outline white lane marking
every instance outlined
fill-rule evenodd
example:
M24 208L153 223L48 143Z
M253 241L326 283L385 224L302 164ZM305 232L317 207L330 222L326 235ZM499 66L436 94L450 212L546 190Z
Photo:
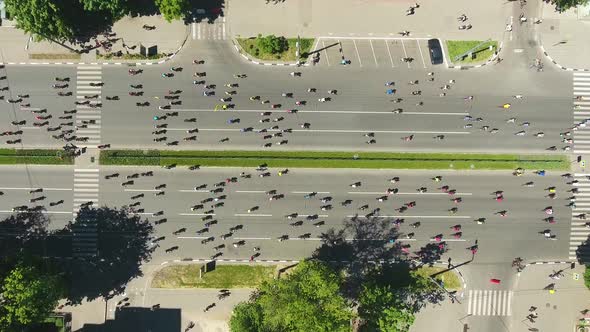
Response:
M41 188L44 190L42 191L70 191L73 189L71 188L54 188L34 187L30 188L22 187L0 187L0 190L35 190Z
M41 211L42 214L72 214L72 212L70 211ZM0 210L0 213L8 213L10 214L15 213L14 211L10 210Z
M468 241L465 239L456 239L452 238L454 239L445 238L443 237L441 241L450 242L463 242ZM437 240L433 239L429 239L430 242L434 242Z
M214 216L217 215L213 213L213 214L196 213L178 213L178 215L185 216Z
M376 57L374 49L372 42L372 40L369 40L373 55L376 66L377 67L378 67L378 63Z
M196 38L196 24L194 21L191 26L192 30L192 39L195 40Z
M513 39L513 27L514 29L513 20L513 16L511 16L510 19L510 26L512 27L509 32L509 38L511 42Z
M392 68L395 67L393 59L388 45L388 41L386 40L384 41L389 55L392 66Z
M263 191L249 190L238 190L234 192L237 193L264 193L267 191Z
M418 48L420 53L424 68L427 68L423 54L423 53L421 49L420 44L418 40L416 40Z
M308 194L311 192L309 191L293 191L290 193L299 194ZM317 194L330 194L330 192L317 192Z
M454 215L438 216L421 216L409 215L405 215L401 214L403 215L379 215L374 217L381 218L413 218L434 219L469 219L472 217L470 216L458 216ZM354 215L347 215L346 217L350 218L355 217ZM356 216L359 217L363 217L361 216Z
M234 216L239 217L272 217L272 214L249 214L245 213L247 214L234 214Z
M362 63L360 58L360 54L359 54L357 46L355 41L354 39L352 40L354 45L357 56L359 60L359 66L362 67Z
M398 192L397 194L393 194L392 196L399 195L445 195L449 196L449 194L447 193L441 192L429 193L409 192ZM349 194L371 195L376 195L386 193L384 191L378 192L365 192L357 191L355 192L346 192ZM464 195L473 195L472 193L466 192L458 192L454 194L457 196Z
M328 57L327 49L326 49L324 41L322 39L322 45L324 50L326 61L328 66L330 66L329 60Z
M304 110L298 110L298 113L312 113L353 114L376 114L393 115L392 111L336 111ZM442 115L461 116L468 115L468 112L403 112L402 115ZM212 109L173 109L174 111L181 112L218 112ZM272 110L264 109L266 110L232 110L231 113L253 113L272 112ZM282 111L274 111L277 113Z
M404 57L407 57L407 53L405 47L404 40L402 39L401 41L403 50L404 52ZM408 64L408 68L410 68L410 62L406 63Z
M368 130L374 133L391 134L435 134L458 135L468 135L472 133L468 132L455 132L451 131L447 132L443 131L395 131L373 130L368 129L364 130L319 130L309 129L307 130L291 130L294 132L304 132L311 133L315 132L320 133L366 133ZM238 132L242 129L232 128L203 128L198 131L208 131L231 132ZM167 128L168 131L185 131L189 128ZM270 132L280 131L278 130L267 130ZM253 131L257 131L256 127Z

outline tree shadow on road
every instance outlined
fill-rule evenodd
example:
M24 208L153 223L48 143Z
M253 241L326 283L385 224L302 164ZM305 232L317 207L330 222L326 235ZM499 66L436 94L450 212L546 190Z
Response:
M24 212L19 212L0 221L0 280L18 263L20 257L29 255L33 252L37 252L38 245L47 235L46 229L49 224L49 220L46 215L41 213L41 211L28 211Z
M590 261L590 237L588 237L576 250L576 256L577 260L580 264L589 265Z
M344 291L346 296L353 298L357 296L366 273L371 270L378 263L400 259L401 247L397 240L399 235L396 228L391 226L391 220L387 218L355 218L344 219L344 228L340 230L330 229L321 235L322 245L313 252L312 257L326 262L341 271L345 270L347 275Z
M150 222L136 214L132 214L126 209L114 209L106 207L96 208L85 207L79 211L76 220L66 227L72 239L74 259L62 262L66 279L69 285L68 299L73 303L79 303L85 298L91 300L101 297L109 298L123 292L127 283L137 277L142 276L141 267L142 263L149 261L155 248L149 245L149 241L153 231L153 227Z

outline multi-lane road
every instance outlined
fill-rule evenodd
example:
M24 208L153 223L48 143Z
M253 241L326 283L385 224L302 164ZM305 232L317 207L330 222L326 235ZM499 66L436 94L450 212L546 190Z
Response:
M428 150L446 151L547 152L547 148L555 146L558 152L567 145L558 134L568 131L572 124L571 74L548 69L540 73L526 68L498 67L485 67L477 71L453 71L436 69L394 68L386 70L372 68L289 68L258 66L244 67L241 59L222 46L210 46L198 55L185 52L163 66L142 67L143 73L130 77L125 66L60 66L16 66L3 69L8 78L5 83L10 89L6 98L16 98L16 94L29 94L20 104L1 103L2 131L22 129L22 147L62 146L65 141L50 137L61 132L47 132L46 128L61 125L63 131L83 121L95 121L76 133L78 137L89 137L88 145L93 146L101 142L116 148L218 149L264 149L264 144L272 143L271 149L302 149L415 151ZM77 106L78 112L70 118L62 111L74 109L73 103L96 94L98 98L90 103L102 103L102 107ZM170 90L182 90L179 99L182 103L164 111L157 108L170 102L163 98ZM235 104L234 110L214 111L224 103L218 100L233 90L237 92L229 103ZM205 80L207 85L216 84L216 96L203 96L203 85L192 85L192 80ZM55 77L70 77L69 88L57 90L51 88ZM51 115L47 127L34 127L35 116ZM199 129L195 141L184 141L187 129ZM387 95L385 82L395 81L396 95ZM160 77L174 67L184 67L171 78ZM179 115L156 121L153 117L176 111ZM155 124L168 124L159 136L153 134ZM263 137L290 128L293 133L283 133L282 137ZM376 144L367 144L366 133L375 133ZM71 91L73 96L57 97L57 91ZM194 58L205 59L205 65L191 65ZM259 96L270 105L250 100L250 96ZM294 78L288 73L295 70L302 71L302 77ZM208 73L204 78L192 77L196 71ZM27 120L22 126L12 126L9 122ZM128 96L129 91L141 91L143 96ZM134 103L148 101L151 106L137 107ZM103 87L89 87L92 82L104 82ZM107 101L105 96L119 96L119 101ZM317 99L332 96L332 101L321 103ZM34 114L30 111L47 109L47 114ZM142 84L142 89L131 89L129 84ZM234 74L247 74L247 78L233 78ZM237 88L224 87L229 83L239 83ZM296 106L295 101L306 101L306 106ZM506 103L513 105L507 111L500 106ZM282 93L293 93L293 98L281 97ZM327 90L338 90L338 95L329 95ZM391 112L398 108L404 109L400 115ZM512 95L524 95L522 100L513 99ZM310 129L301 128L302 123L310 123ZM162 142L154 142L156 137L166 137ZM269 129L269 133L256 133L263 128ZM517 118L513 124L505 121L512 117ZM308 88L317 88L317 93L309 93ZM271 109L270 104L281 104L279 108ZM413 141L401 140L413 134ZM407 82L416 80L420 83L412 86ZM465 101L466 96L475 96L472 101ZM299 110L296 114L286 113L292 109ZM400 104L390 101L402 97ZM240 132L245 128L252 128L252 132ZM444 85L450 85L450 90L441 90ZM443 141L433 138L444 134ZM419 90L422 95L416 96L411 93ZM229 125L229 119L240 120ZM195 117L197 122L184 122ZM524 130L525 136L514 135ZM534 137L538 133L544 133L544 137ZM463 120L470 115L474 121ZM273 112L266 117L262 112Z
M478 241L477 263L504 264L518 255L533 260L563 260L567 255L570 229L568 201L570 186L556 174L543 177L531 175L516 178L508 172L485 172L474 174L451 172L336 170L291 170L288 175L278 176L276 170L270 170L271 176L261 178L256 170L227 169L175 170L153 169L154 176L138 176L131 185L122 186L128 175L147 171L147 169L104 167L101 173L99 201L103 205L117 207L135 203L141 214L152 221L163 221L156 226L156 237L164 236L154 258L155 262L188 257L203 259L217 253L215 246L225 244L226 248L221 250L223 259L246 259L252 255L254 247L261 247L261 260L297 260L310 254L319 246L321 234L331 228L342 229L348 220L358 214L358 223L376 223L384 218L389 222L387 230L396 227L399 234L398 240L410 245L410 252L417 250L440 234L450 247L449 254L455 259L470 258L471 252L465 249ZM61 167L5 167L2 172L3 190L1 213L10 214L12 207L29 203L30 198L45 196L38 204L46 205L53 227L61 227L72 218L73 206L72 200L74 189L89 188L87 182L74 184L72 170ZM552 225L543 220L549 216L542 210L552 205L556 222ZM349 229L346 236L350 241L373 240L354 233ZM549 228L556 236L556 240L547 240L538 232ZM208 220L202 220L206 215L215 221L205 233L197 234ZM379 203L378 198L386 195L387 188L397 188L400 192L388 196L387 200ZM238 224L243 226L224 241L220 237ZM239 181L218 187L214 184L235 176ZM452 236L454 225L461 225L462 236L458 238ZM556 186L556 199L547 198L548 187ZM362 217L378 207L377 220ZM438 188L446 185L457 193L451 195ZM413 201L416 205L404 211L395 210ZM232 243L245 240L245 246L234 248ZM119 172L118 176L105 181L103 176ZM503 201L495 200L496 191L502 191ZM290 221L285 216L294 212L300 215ZM215 238L211 243L201 244L202 240L211 236ZM166 254L165 249L178 245L178 250ZM444 179L439 183L432 180L435 175L441 175ZM34 188L43 188L43 193L29 194ZM270 196L283 194L284 198L271 201ZM240 178L241 171L251 174L252 178ZM277 238L288 234L289 240L279 242ZM401 179L394 184L387 180L396 176ZM203 204L203 209L191 210L191 206ZM383 240L381 233L375 232L375 240ZM316 197L304 198L310 192L317 192ZM528 181L534 181L534 187L523 186ZM422 194L416 190L425 186L428 190ZM473 221L485 217L484 225ZM403 219L402 223L395 227L395 219ZM350 187L355 182L362 183L358 188ZM61 200L60 204L52 206L48 203ZM455 207L459 209L454 214L448 210ZM331 205L331 209L321 210L324 205ZM460 203L452 202L457 197L462 198ZM505 217L498 214L502 211L508 211ZM417 222L421 223L418 228L410 225ZM215 194L209 191L216 188L220 191ZM292 226L298 221L302 221L301 226ZM407 238L407 233L414 233L413 237ZM324 203L321 198L332 198ZM299 238L306 233L307 239Z

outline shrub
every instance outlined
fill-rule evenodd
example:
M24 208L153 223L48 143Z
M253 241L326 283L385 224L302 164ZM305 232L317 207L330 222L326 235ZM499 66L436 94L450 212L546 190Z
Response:
M283 52L288 49L288 40L284 37L276 37L275 35L271 35L263 37L260 34L257 39L257 45L263 52L273 54L278 54Z

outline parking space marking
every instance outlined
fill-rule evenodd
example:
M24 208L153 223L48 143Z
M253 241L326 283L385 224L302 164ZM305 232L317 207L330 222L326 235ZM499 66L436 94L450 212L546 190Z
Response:
M421 56L424 68L427 68L426 65L424 58L423 53L421 50L420 44L418 40L416 40L417 45Z
M402 38L401 42L404 53L404 57L408 57L405 47L405 45L403 40ZM408 68L412 68L410 66L410 62L406 63L408 64Z
M378 66L378 64L374 49L373 45L371 40L369 40L373 55L375 62L377 68Z
M353 38L353 42L355 49L359 62L359 66L362 67L362 64L359 52L358 53L358 49L355 41Z
M324 41L322 39L322 44L325 54L326 61L328 66L330 66L329 60L328 58L327 49L326 49Z
M387 49L390 59L392 66L392 68L395 68L394 62L388 45L388 41L386 40L384 41L387 48Z

